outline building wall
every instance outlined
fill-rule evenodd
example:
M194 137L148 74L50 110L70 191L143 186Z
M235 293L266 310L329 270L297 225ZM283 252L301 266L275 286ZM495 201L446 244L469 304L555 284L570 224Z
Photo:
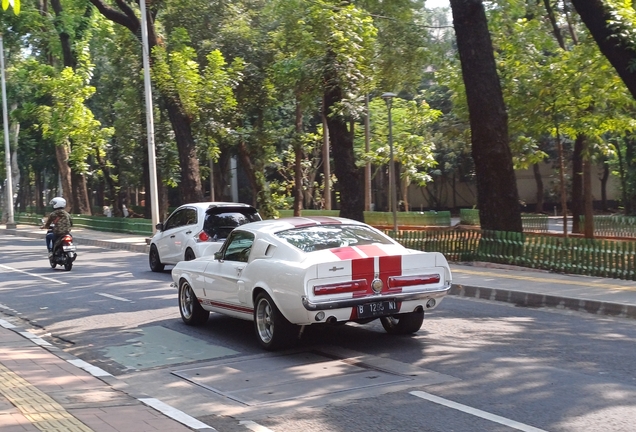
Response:
M456 181L454 191L451 183L433 183L424 188L413 185L409 188L409 198L412 211L425 210L438 210L456 208L469 208L477 205L477 196L476 187L473 182L464 182ZM560 203L559 186L559 173L553 168L551 164L541 163L540 168L544 186L545 196L544 194L545 211L551 211L547 204L552 203L556 204ZM532 168L515 171L519 198L522 204L533 206L536 202L536 185ZM594 201L601 201L601 178L604 170L600 165L592 172L592 192ZM607 201L618 201L620 197L619 178L610 175L607 184ZM430 199L431 194L435 195L440 200ZM567 178L572 176L569 170Z

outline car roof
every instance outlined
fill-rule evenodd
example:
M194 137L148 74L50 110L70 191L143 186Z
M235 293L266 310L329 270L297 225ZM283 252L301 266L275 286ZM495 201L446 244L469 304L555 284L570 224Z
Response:
M243 203L229 202L216 201L212 202L201 202L184 204L178 208L187 207L194 207L198 209L205 210L212 208L232 207L237 208L237 207L246 208L255 208L248 204Z
M274 233L288 229L306 227L326 225L341 225L343 224L368 226L367 224L354 220L345 218L325 216L305 217L291 217L276 219L271 219L253 222L241 226L235 229L247 230L252 232L269 233Z

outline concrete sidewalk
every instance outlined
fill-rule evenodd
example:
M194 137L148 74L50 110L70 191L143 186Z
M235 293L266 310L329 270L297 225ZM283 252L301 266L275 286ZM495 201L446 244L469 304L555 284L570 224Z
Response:
M0 431L5 432L57 431L62 432L183 432L195 430L216 431L212 427L160 401L132 389L109 373L63 351L21 327L19 319L3 314L0 308ZM77 244L144 252L148 249L145 238L77 229L72 232ZM46 250L44 239L45 232L33 226L18 225L16 229L0 229L0 235L5 236L11 235L42 239L43 255Z
M130 390L124 384L108 373L68 354L34 335L18 327L0 314L0 428L3 432L48 430L67 431L124 432L210 430L215 429L161 402ZM558 274L523 268L482 263L452 263L453 279L452 295L507 302L529 307L548 307L584 311L596 314L630 318L636 318L636 285L633 281ZM76 244L126 250L147 254L149 248L145 237L75 228L73 233ZM0 228L0 235L38 238L42 240L42 251L45 255L44 231L33 226L19 225L14 229Z

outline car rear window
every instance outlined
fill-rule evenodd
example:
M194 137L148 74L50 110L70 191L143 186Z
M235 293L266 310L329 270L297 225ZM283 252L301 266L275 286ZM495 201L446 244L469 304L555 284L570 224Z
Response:
M204 220L203 230L212 238L216 240L227 238L230 233L234 228L247 223L261 220L260 216L256 210L252 208L246 208L244 209L212 209L207 211Z
M326 249L350 246L356 246L374 244L392 244L391 240L385 236L365 226L357 225L323 225L297 228L282 231L275 234L285 240L289 243L305 252L309 252Z

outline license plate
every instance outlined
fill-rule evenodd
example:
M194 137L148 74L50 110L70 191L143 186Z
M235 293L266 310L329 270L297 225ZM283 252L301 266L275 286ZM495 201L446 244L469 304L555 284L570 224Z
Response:
M398 306L397 301L393 300L388 301L384 301L374 302L356 306L358 318L368 318L385 316L392 315L398 313Z

